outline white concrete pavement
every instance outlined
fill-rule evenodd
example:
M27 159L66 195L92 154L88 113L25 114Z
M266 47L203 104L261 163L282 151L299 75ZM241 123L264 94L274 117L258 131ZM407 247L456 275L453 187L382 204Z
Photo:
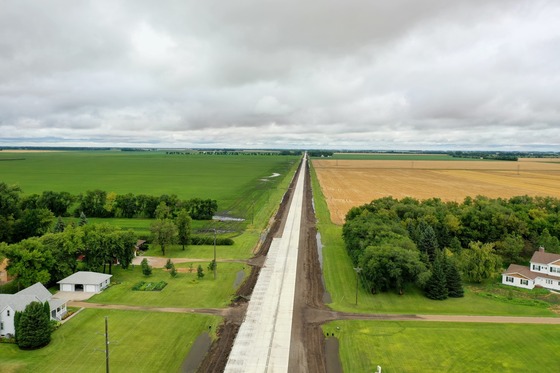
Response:
M261 271L250 300L245 319L240 328L235 341L224 372L236 373L255 372L287 372L288 368L291 336L297 263L304 191L304 182L307 165L307 157L305 157L296 183L284 230L281 237L273 240L264 265Z

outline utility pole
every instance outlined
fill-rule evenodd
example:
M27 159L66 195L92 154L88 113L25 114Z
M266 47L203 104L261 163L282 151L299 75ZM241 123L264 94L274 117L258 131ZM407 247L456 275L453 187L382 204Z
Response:
M361 273L362 268L358 267L356 267L352 269L354 269L356 273L356 287L355 302L356 306L358 303L358 275L360 271Z
M106 373L109 373L109 343L108 324L108 316L105 316L105 341L106 349L105 347L106 361Z
M216 256L216 228L214 228L214 258L213 267L214 281L216 278L217 267Z

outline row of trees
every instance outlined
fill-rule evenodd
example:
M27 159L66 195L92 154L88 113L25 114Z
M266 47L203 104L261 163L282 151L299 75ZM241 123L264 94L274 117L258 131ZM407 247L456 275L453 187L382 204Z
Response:
M457 269L466 281L481 282L499 273L503 266L515 262L526 261L539 246L544 246L548 252L560 252L560 200L550 197L514 197L510 199L491 199L480 196L475 198L467 197L462 204L454 202L443 202L439 199L430 199L421 202L412 198L405 198L399 201L390 197L375 200L368 204L351 209L347 214L343 232L346 247L354 264L364 269L362 278L365 286L373 291L385 291L392 288L402 292L406 283L415 283L424 288L428 295L436 277L443 278L442 273L453 273ZM457 281L446 278L448 295L457 294L448 285Z
M125 231L108 224L89 224L76 227L72 225L67 226L63 232L53 233L48 233L39 237L32 237L13 244L0 243L0 252L9 259L8 271L12 276L16 276L21 287L28 287L39 281L46 285L54 283L70 275L78 270L78 259L82 257L84 269L94 271L111 272L113 265L118 262L123 268L127 268L132 262L136 240L134 233L130 230Z
M48 232L56 216L68 216L72 206L76 206L73 213L77 216L83 215L89 217L157 218L157 209L162 203L168 207L168 214L173 218L178 217L183 209L194 220L211 220L218 207L216 200L195 198L187 200L181 200L175 195L166 195L156 196L127 194L119 195L99 190L87 191L84 195L74 196L66 192L60 192L46 191L41 194L35 194L23 196L22 191L19 187L0 182L0 242L14 243L30 237L40 236Z

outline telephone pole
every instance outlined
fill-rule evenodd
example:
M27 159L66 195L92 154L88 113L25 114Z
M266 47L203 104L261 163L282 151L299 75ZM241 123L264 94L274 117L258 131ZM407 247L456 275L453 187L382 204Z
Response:
M214 281L216 278L217 267L216 258L216 228L214 228L214 256L213 269Z
M106 361L106 373L109 373L109 343L108 324L108 316L105 316L105 343L106 349L105 347Z
M358 283L359 285L358 279L358 275L360 271L361 273L362 268L358 267L356 267L352 269L354 269L356 273L356 286L355 303L357 306L358 302Z

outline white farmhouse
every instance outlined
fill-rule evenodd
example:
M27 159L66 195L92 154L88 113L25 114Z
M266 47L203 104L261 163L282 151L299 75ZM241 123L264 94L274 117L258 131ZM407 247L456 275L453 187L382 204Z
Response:
M37 283L15 294L0 294L0 336L15 335L15 330L14 319L16 311L23 311L27 305L33 302L48 302L50 309L50 316L51 320L60 321L67 312L66 304L67 300L57 299L53 299L51 294L41 283Z
M532 289L536 286L558 291L560 291L560 254L546 253L544 248L542 247L532 255L529 268L515 264L511 264L506 271L502 273L502 284L523 288Z
M94 272L84 271L79 271L57 282L60 286L60 291L79 292L99 293L109 285L112 275Z

